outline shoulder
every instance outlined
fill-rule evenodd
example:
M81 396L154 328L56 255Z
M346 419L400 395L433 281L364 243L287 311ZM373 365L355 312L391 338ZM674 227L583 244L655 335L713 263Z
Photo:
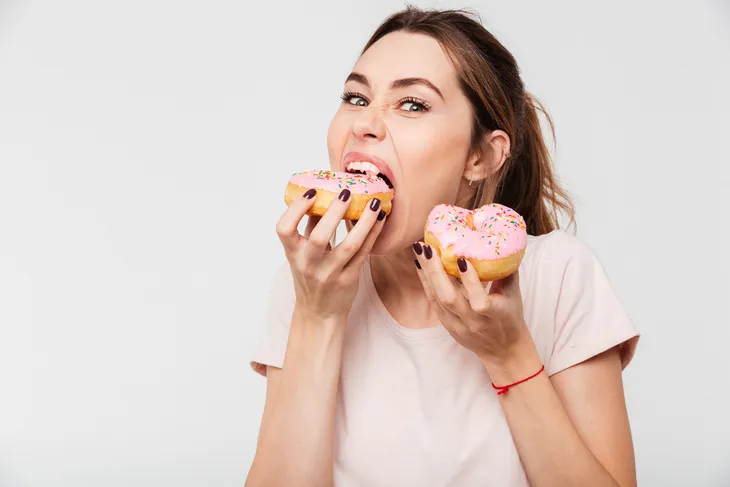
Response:
M549 252L554 253L558 253L562 256L568 257L577 255L587 251L591 252L591 248L585 241L574 234L562 229L558 229L546 234L537 236L529 235L527 248L528 252L541 253Z
M529 238L526 252L520 270L520 280L524 299L529 307L534 308L542 314L546 313L557 321L552 325L559 328L562 321L573 321L579 316L593 315L597 312L603 312L606 319L623 312L608 274L602 262L589 244L574 234L561 230L557 230L547 234ZM597 317L597 322L603 320Z
M291 318L295 304L295 293L292 275L288 265L285 260L283 264L274 267L272 273L262 277L258 285L268 289L266 297L258 304L266 308L263 319L262 326L258 327L257 333L250 359L250 364L254 371L264 376L267 375L267 366L282 368L291 322Z
M291 270L287 261L284 260L274 264L269 268L269 272L260 275L256 285L263 291L270 306L285 303L295 298L295 291L293 278Z
M278 266L274 268L274 272L268 276L268 313L270 317L275 317L277 322L288 328L291 316L295 305L296 297L293 278L289 264L285 261Z
M566 231L558 230L545 235L529 238L524 260L526 281L523 296L526 302L526 316L533 321L537 342L543 345L542 353L550 376L618 345L624 368L633 357L639 333L619 299L606 270L591 246L579 237Z
M536 236L529 236L525 256L525 268L529 271L533 271L538 275L544 276L548 274L553 277L557 275L561 275L570 270L575 271L596 266L600 266L600 262L592 247L582 239L572 233L564 230L556 230L547 234Z

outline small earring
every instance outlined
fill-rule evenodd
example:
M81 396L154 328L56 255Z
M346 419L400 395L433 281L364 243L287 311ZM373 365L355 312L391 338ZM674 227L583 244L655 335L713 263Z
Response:
M469 187L472 187L473 179L473 175L471 175L469 179Z

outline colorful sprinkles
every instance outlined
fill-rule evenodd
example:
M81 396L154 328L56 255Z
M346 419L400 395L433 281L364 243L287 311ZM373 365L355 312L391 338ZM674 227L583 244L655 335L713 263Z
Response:
M526 226L523 218L512 209L496 203L492 203L473 211L448 204L439 205L433 209L429 217L427 230L436 235L443 247L454 246L457 255L482 259L496 259L517 252L523 248L526 243Z
M312 187L329 191L337 192L345 188L349 189L352 193L361 194L366 194L387 192L392 191L383 180L375 176L342 172L338 172L327 170L312 170L293 174L289 181L294 184L306 187Z

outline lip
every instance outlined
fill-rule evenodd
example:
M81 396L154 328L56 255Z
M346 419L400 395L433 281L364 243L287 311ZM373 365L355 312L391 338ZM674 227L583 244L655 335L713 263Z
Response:
M342 170L346 170L347 165L352 162L367 162L371 163L377 167L380 173L386 176L395 187L395 177L389 165L384 161L375 156L359 152L349 152L344 156L343 161Z

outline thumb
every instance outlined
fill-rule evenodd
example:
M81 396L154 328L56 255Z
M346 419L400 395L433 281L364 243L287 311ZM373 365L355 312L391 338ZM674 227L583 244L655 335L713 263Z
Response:
M506 316L509 314L511 298L504 294L498 293L493 294L491 293L487 296L486 305L487 303L486 310L482 313L488 317L497 318L501 318Z
M510 296L518 294L520 290L519 285L519 269L511 274L501 279L492 282L489 292L489 294L496 294Z

